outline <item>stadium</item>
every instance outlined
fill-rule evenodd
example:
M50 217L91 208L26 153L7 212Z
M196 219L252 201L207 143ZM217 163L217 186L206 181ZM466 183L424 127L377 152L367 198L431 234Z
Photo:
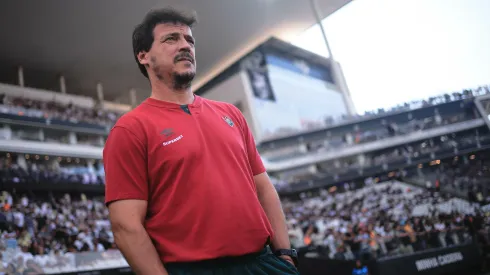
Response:
M171 1L163 3L179 9L196 11L200 22L194 29L199 67L192 87L195 94L206 99L228 103L240 111L249 127L264 166L280 198L291 245L298 253L298 272L303 275L390 274L490 274L487 264L490 254L490 85L484 83L425 97L362 113L356 110L355 95L349 90L350 82L341 65L333 56L324 30L318 42L326 44L328 57L307 50L291 43L291 37L356 3L348 0L274 1L268 0L227 3L223 1ZM104 147L115 124L149 97L152 88L138 72L131 50L131 32L149 10L164 7L153 1L65 1L45 0L23 5L17 1L0 4L0 33L4 38L0 51L0 274L135 274L116 244L105 199L106 177L104 166ZM185 137L169 127L159 135L171 137L162 144L170 147ZM230 117L222 117L230 127L239 127Z

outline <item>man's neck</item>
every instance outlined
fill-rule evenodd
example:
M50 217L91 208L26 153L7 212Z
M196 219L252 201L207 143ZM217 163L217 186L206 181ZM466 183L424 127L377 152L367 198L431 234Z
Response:
M170 88L164 85L153 85L152 88L152 92L150 98L182 105L192 104L194 100L194 95L190 87L185 89L179 90L170 89Z

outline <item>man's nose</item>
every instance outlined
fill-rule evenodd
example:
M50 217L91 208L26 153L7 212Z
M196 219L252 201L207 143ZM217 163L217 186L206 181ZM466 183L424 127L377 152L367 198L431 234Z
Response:
M186 40L184 39L182 39L180 45L180 49L178 50L183 51L185 51L190 52L192 48L191 44Z

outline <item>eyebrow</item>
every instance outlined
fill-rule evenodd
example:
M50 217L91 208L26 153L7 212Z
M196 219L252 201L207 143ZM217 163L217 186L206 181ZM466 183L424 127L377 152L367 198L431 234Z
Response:
M161 36L160 40L164 40L166 38L170 37L174 37L179 36L179 33L177 32L172 33L166 34Z
M164 40L165 38L172 37L177 37L181 35L182 34L178 32L174 32L172 33L166 34L161 37L160 40ZM193 36L191 35L185 34L183 35L185 39L190 39L194 42L195 40Z

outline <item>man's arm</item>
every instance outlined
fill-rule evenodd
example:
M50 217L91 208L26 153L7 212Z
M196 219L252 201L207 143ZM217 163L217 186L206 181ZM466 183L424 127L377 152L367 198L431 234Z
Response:
M275 188L269 178L266 172L254 176L254 179L256 186L259 200L266 214L274 232L274 237L272 241L272 246L274 250L281 249L290 249L291 247L288 234L288 230L285 219L280 200Z
M144 227L144 222L147 212L147 201L149 196L147 168L147 150L144 141L144 137L139 137L132 131L125 127L115 126L111 132L107 140L104 150L104 164L106 180L106 201L109 211L109 215L115 242L135 273L145 275L168 275L153 244Z
M237 108L233 106L234 109L241 128L247 152L249 163L254 177L258 198L262 207L264 210L274 232L274 237L272 240L272 247L274 250L283 249L290 249L291 247L288 234L288 230L285 219L280 200L275 188L270 180L256 147L255 141L246 121L242 114ZM294 264L293 260L288 256L280 256L284 259Z
M147 202L143 200L121 200L109 204L110 219L115 242L133 270L136 274L161 275L168 275L162 263L154 246L143 225L144 219L146 215Z

